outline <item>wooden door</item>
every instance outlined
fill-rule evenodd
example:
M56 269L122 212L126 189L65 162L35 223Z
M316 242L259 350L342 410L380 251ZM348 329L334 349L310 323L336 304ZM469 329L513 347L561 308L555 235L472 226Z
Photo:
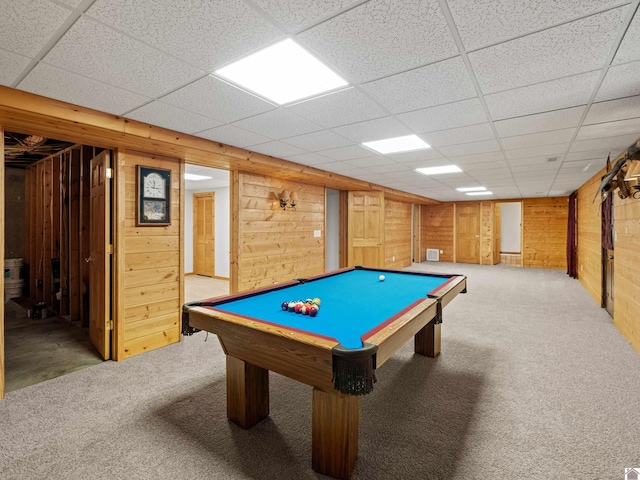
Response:
M501 239L501 227L500 204L498 203L494 203L494 219L493 230L494 234L493 249L493 265L500 263Z
M4 300L0 304L0 401L4 398L5 383L4 346ZM4 193L0 196L0 223L3 227L3 233L0 239L0 258L4 264L4 251L5 241L4 237L5 221L5 196ZM5 172L4 149L4 131L2 125L0 125L0 184L5 192ZM4 274L0 279L0 288L4 295Z
M378 268L384 268L384 192L350 191L348 195L348 265L353 266L357 265Z
M89 264L89 331L91 341L105 361L111 357L111 324L110 320L111 306L110 284L111 278L110 229L110 188L107 170L110 166L110 156L109 151L103 151L91 160L90 207L90 256L87 260Z
M464 204L458 203L456 206L456 262L480 264L480 203Z
M214 244L215 211L214 194L212 191L205 193L197 193L193 195L193 215L194 263L194 274L203 275L212 277L215 275Z

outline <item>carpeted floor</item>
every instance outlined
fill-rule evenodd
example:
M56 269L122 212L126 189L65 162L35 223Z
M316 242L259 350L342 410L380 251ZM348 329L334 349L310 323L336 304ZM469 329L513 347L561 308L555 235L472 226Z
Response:
M640 357L620 334L605 311L598 307L578 282L561 271L455 264L433 263L416 265L409 269L467 274L469 293L459 296L444 309L442 354L435 359L413 355L411 341L378 371L374 393L362 398L359 453L353 479L557 479L562 478L623 479L625 467L640 467ZM245 432L225 419L224 355L215 337L201 332L177 344L120 362L108 362L7 394L0 404L0 479L327 479L311 469L310 406L311 388L271 373L271 417Z

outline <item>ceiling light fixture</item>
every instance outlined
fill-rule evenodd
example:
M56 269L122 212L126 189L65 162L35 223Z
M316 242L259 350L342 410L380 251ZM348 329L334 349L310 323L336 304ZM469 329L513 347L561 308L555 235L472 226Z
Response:
M480 191L476 192L469 192L465 194L471 196L486 195L493 195L491 191Z
M216 71L215 74L225 78L239 86L266 98L280 105L316 95L348 85L347 82L301 47L289 38L246 57Z
M457 191L462 192L469 192L482 191L486 191L486 187L463 187L459 188L456 188Z
M199 181L207 179L211 179L212 177L200 175L185 173L184 175L184 179L186 180Z
M382 154L389 154L410 151L432 148L431 146L425 142L416 135L409 135L405 136L397 137L387 139L362 143L363 146Z
M432 175L449 173L453 173L462 172L462 171L458 166L454 165L446 165L442 166L433 167L425 168L420 168L416 169L417 172L426 175Z

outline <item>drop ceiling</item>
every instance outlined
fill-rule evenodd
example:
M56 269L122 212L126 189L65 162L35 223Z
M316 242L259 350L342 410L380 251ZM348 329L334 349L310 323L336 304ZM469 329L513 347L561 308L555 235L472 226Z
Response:
M566 195L581 186L604 166L608 154L613 158L640 137L640 0L626 1L600 0L473 0L227 0L223 1L125 0L0 0L0 84L254 151L441 201L472 200L454 188L484 186L498 199ZM281 107L222 81L212 72L240 58L286 38L292 38L350 83L346 89ZM381 156L361 146L362 142L417 133L433 149ZM416 173L415 168L457 164L463 172L429 177Z

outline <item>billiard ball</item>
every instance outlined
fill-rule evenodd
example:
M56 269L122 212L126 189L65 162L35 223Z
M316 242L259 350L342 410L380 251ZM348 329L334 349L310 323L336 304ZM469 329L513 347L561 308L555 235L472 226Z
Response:
M296 303L295 307L294 308L295 313L300 314L302 309L303 305L302 303Z
M309 314L311 317L315 317L316 316L318 312L318 307L315 305L311 305L313 306L309 307Z
M320 306L321 302L319 298L317 298L317 297L313 299L312 302L313 303L318 306Z
M295 308L295 302L291 301L288 305L288 311L290 312L294 312Z
M385 276L384 275L381 275L380 274L379 279L381 282L385 280Z
M285 302L287 301L283 302L282 301L281 307L283 311L287 311L288 310L289 302Z
M300 309L300 313L303 315L308 315L309 313L309 307L306 306L308 305L302 305L302 307Z

